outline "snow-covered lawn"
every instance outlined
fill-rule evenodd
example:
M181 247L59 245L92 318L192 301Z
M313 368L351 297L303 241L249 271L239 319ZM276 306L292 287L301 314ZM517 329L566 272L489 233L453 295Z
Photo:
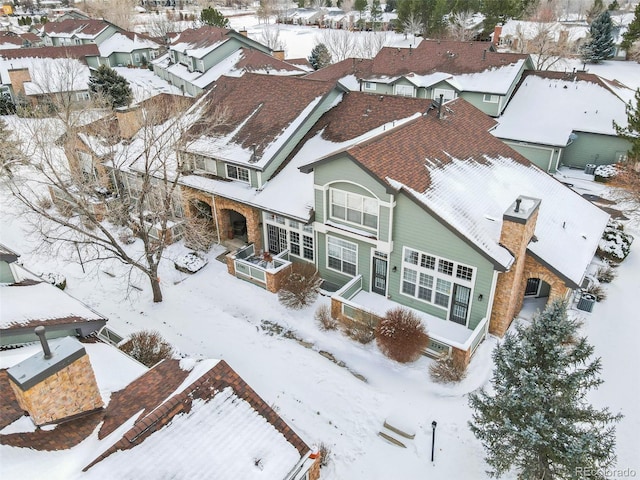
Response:
M289 311L280 306L275 295L229 275L225 265L215 259L223 250L215 247L208 255L209 266L193 276L176 271L172 262L188 250L180 244L170 247L160 274L165 302L153 305L150 290L143 278L135 281L142 291L127 289L125 271L112 264L109 269L115 278L88 264L84 275L79 264L45 256L37 251L37 243L9 202L5 189L0 189L0 242L20 253L25 266L33 270L57 272L67 277L67 291L109 318L109 327L124 336L141 329L156 329L186 357L224 359L276 409L308 443L325 443L332 450L331 463L322 473L323 479L392 479L445 478L469 479L486 478L482 447L466 427L471 414L465 394L487 384L492 372L490 354L498 339L489 338L480 347L471 364L469 374L461 384L449 386L432 383L427 374L431 360L423 358L411 365L400 365L384 357L373 343L363 347L336 331L321 331L312 318L317 305L300 311ZM613 283L608 285L608 299L596 305L593 314L583 314L586 332L603 360L604 385L591 396L595 404L626 415L618 427L618 467L640 470L638 456L640 424L638 370L640 351L635 344L640 335L636 300L640 287L640 242L635 242ZM390 444L377 435L387 417L398 417L417 432L414 440L408 440L406 450ZM0 460L4 465L22 462L26 457L7 447L0 447ZM276 323L313 345L310 349L267 326ZM437 421L435 462L431 464L431 421ZM327 351L346 366L339 366L318 352ZM70 479L48 471L48 479ZM637 224L630 232L640 234ZM580 187L586 190L590 187L585 181ZM365 377L365 382L355 376L353 372ZM600 192L602 184L592 184Z

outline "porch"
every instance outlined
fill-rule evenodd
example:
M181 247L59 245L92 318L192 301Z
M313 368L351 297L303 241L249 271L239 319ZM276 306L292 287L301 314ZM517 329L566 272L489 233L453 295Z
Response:
M369 292L362 290L362 276L358 275L331 296L332 305L331 310L332 316L343 321L371 321L376 324L385 314L388 310L401 306L413 312L423 321L431 342L422 354L437 358L445 356L451 356L457 361L467 364L478 346L486 336L488 329L488 320L484 317L477 326L472 330L454 322L445 320L399 304L379 294Z
M249 244L240 248L234 252L227 254L226 259L228 272L236 277L250 282L262 287L269 291L274 293L279 290L282 279L288 275L290 271L292 263L289 259L289 251L285 250L274 256L268 252L262 253L257 253L253 244Z

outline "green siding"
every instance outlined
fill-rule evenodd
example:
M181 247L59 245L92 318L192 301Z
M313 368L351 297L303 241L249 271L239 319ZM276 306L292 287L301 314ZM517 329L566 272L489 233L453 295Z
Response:
M230 39L218 47L208 54L203 58L205 71L209 70L211 68L219 63L233 53L243 46L240 42L235 39ZM197 59L195 65L197 68Z
M8 263L3 261L0 261L0 283L14 283L15 280L12 272Z
M556 171L558 153L554 153L555 148L551 147L505 141L506 144L543 170L553 173Z
M487 314L494 270L492 264L466 242L440 223L414 202L402 193L396 199L397 204L394 215L394 249L389 259L390 272L388 286L388 293L395 302L426 312L440 318L446 318L447 313L443 309L400 293L401 289L402 259L403 247L408 247L471 266L476 268L471 301L471 307L468 328L473 329ZM483 301L477 300L482 293ZM397 267L396 273L392 268Z
M498 103L494 103L484 102L484 93L472 92L466 92L464 91L460 93L460 96L480 110L486 114L492 116L498 116L500 106L502 101L504 105L504 97L499 95L498 94L499 99Z
M338 238L353 243L357 245L357 270L356 275L362 275L362 286L364 290L369 291L370 287L371 265L372 250L376 248L372 244L346 236L331 232L326 234L320 233L317 235L318 241L317 250L318 254L317 261L318 269L322 278L336 285L342 286L351 280L353 277L328 268L327 245L327 236Z
M577 136L571 144L565 148L562 160L563 165L581 168L584 168L586 164L594 164L598 165L614 163L619 160L618 155L623 152L627 152L631 147L630 143L623 139L614 136L580 132L575 132Z

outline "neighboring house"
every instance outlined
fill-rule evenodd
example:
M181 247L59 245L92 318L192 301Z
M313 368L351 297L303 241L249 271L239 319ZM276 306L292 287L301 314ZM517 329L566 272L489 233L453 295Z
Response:
M46 46L62 46L92 44L99 45L116 33L122 31L122 29L104 20L90 19L68 19L60 21L46 23L42 28L42 33L43 41Z
M42 45L42 39L33 33L16 33L9 31L2 31L0 34L0 50L9 49L21 48L38 47Z
M37 341L32 331L35 327L46 326L50 338L73 336L87 337L105 326L107 319L53 285L47 282L25 269L17 263L19 255L0 244L0 326L0 349Z
M492 42L499 47L507 49L513 52L526 52L535 53L535 46L530 43L535 42L538 37L542 35L555 44L566 44L564 54L579 53L579 47L585 42L589 35L589 26L585 21L579 22L543 22L527 21L511 19L504 24L497 25L492 36Z
M46 469L65 470L70 476L89 479L142 477L151 475L181 478L194 472L207 472L220 479L315 480L319 478L319 457L267 403L223 360L195 359L165 360L148 369L112 346L100 343L81 343L72 337L43 341L44 355L40 346L23 347L2 358L4 367L0 372L0 400L3 406L0 422L4 472L11 477L44 478ZM32 341L37 341L35 333L31 333Z
M172 40L168 53L152 61L154 73L174 85L182 89L185 94L196 96L201 93L222 75L240 76L246 71L260 72L273 75L303 75L305 71L283 61L285 52L273 52L267 47L233 30L206 26L196 29L188 29ZM275 53L279 53L280 58L276 57Z
M0 76L4 89L9 92L15 103L30 103L35 105L42 101L46 101L50 95L67 96L70 102L82 105L90 99L88 83L90 75L90 64L97 65L98 51L96 45L84 45L73 47L55 47L25 48L10 50L0 50Z
M397 95L438 100L441 95L445 102L460 96L488 115L499 116L506 106L524 71L532 67L531 59L526 54L497 53L488 42L474 42L423 40L417 47L403 48L385 47L372 59L368 74L358 77L359 89L370 93L388 95ZM326 75L322 69L315 74L310 74L308 78L313 78L317 75ZM340 69L344 67L329 66L325 69Z
M156 58L163 47L145 35L123 31L115 33L109 38L99 45L100 57L100 64L104 64L110 67L124 66L137 67L146 67L152 60Z
M597 165L615 163L625 158L630 146L629 142L617 136L611 122L615 121L623 127L627 125L626 105L633 97L633 91L615 81L609 81L595 75L586 73L538 72L531 71L526 73L507 108L498 120L499 124L492 133L541 168L549 172L554 172L562 165L584 169L588 164L590 174Z
M319 25L326 12L324 9L318 8L294 8L282 12L278 16L278 22L287 24L306 25Z

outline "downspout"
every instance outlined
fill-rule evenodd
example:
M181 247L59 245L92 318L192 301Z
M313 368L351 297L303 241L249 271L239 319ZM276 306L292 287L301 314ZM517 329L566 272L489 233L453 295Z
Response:
M496 270L494 270L491 284L491 288L488 300L488 305L486 319L487 317L487 332L490 325L493 307L498 276L501 273Z
M219 228L217 211L215 199L215 195L212 194L212 202L214 214L216 228L218 240L218 244L222 243L221 242L220 237L220 232Z

